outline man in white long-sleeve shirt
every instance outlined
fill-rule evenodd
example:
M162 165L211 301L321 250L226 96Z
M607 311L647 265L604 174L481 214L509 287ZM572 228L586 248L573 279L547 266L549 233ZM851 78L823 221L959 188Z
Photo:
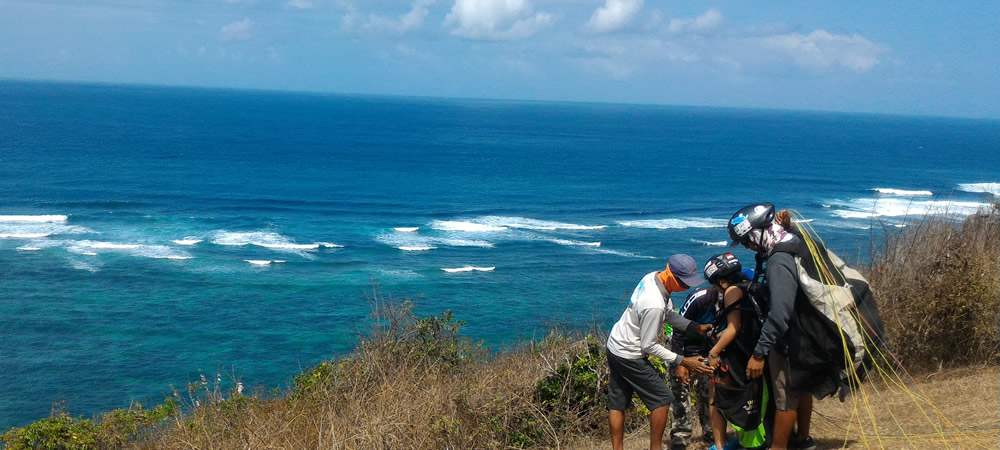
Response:
M670 257L666 268L662 271L649 273L640 281L633 292L626 310L610 332L607 343L607 355L610 373L609 382L609 421L613 447L617 450L623 449L624 425L624 413L630 404L634 392L651 412L650 450L657 450L661 448L669 404L674 400L669 388L647 359L647 355L654 356L673 367L681 363L693 373L709 374L712 370L696 356L686 358L671 351L662 344L665 321L673 327L704 334L711 325L693 323L673 310L670 293L681 292L702 283L695 261L688 255L678 254Z

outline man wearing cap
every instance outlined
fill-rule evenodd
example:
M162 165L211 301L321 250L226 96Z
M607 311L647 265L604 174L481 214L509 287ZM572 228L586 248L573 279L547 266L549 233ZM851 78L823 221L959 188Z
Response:
M671 351L661 344L665 322L676 328L704 335L711 326L690 321L674 311L670 297L670 293L681 292L702 283L694 260L688 255L678 254L670 257L664 270L647 274L638 284L632 294L627 308L608 336L606 348L610 374L609 379L609 422L614 450L623 450L624 426L624 412L630 404L633 393L638 394L640 399L650 411L651 430L650 437L650 450L661 449L669 404L674 400L671 390L646 358L653 355L671 366L683 365L695 374L708 374L713 371L696 356L684 357Z

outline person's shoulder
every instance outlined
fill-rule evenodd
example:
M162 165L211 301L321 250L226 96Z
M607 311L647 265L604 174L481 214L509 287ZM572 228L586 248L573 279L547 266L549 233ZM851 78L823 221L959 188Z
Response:
M794 265L794 255L790 253L782 251L776 251L769 257L767 261L768 267L775 265Z

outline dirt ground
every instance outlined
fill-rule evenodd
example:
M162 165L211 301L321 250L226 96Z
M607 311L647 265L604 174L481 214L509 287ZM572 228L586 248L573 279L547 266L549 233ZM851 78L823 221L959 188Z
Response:
M996 367L981 367L949 371L915 378L916 385L866 382L864 392L855 394L842 403L837 399L825 399L815 403L811 433L819 449L997 449L1000 444L1000 369ZM625 449L648 449L648 426L626 436ZM570 448L593 449L610 449L610 440L574 443ZM701 443L689 445L688 449L703 449L709 446Z

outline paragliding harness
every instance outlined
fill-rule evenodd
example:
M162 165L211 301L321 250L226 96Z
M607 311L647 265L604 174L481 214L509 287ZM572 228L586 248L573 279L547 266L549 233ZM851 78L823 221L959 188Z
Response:
M744 293L741 299L727 307L721 308L713 324L713 330L718 331L726 324L728 314L735 310L740 311L740 332L720 355L721 369L727 376L726 383L716 383L713 404L737 431L741 447L752 448L764 446L768 441L765 430L769 429L774 409L768 387L769 382L763 378L751 380L746 377L746 367L759 338L769 305L762 269L763 260L758 259L754 280L735 285Z
M820 399L839 393L839 399L843 402L848 394L858 388L872 366L872 353L882 342L883 328L874 298L867 282L859 272L850 268L832 252L794 227L791 232L800 238L798 242L779 243L774 251L790 253L794 258L800 284L785 340L787 348L774 348L786 354L790 367L790 385L792 389L808 392Z

